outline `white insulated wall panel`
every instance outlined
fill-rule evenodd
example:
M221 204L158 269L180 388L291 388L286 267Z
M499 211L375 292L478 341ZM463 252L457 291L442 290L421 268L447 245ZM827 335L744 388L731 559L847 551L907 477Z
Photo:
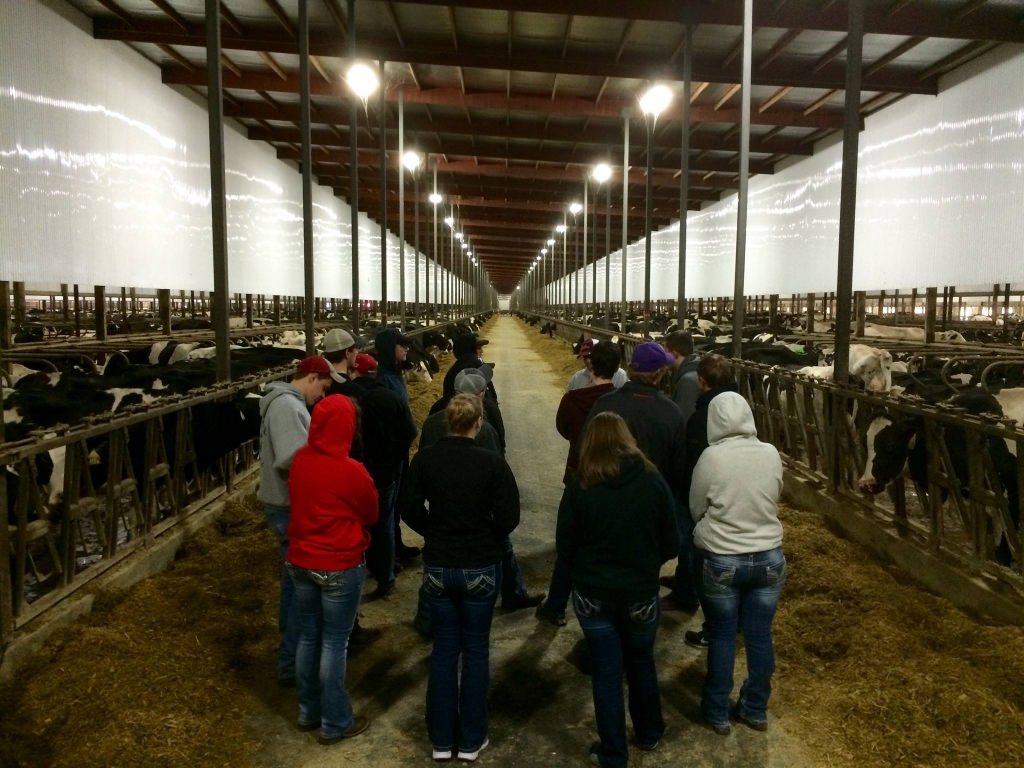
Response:
M213 289L208 125L206 110L161 83L158 69L121 44L92 40L87 19L68 7L27 0L0 2L0 250L0 278L42 284L69 283L164 287L197 290ZM301 176L266 144L250 141L229 126L225 129L229 285L232 292L300 295L304 292ZM313 185L314 278L317 295L351 299L351 218L349 206L326 189ZM380 298L379 225L360 213L360 299ZM45 56L39 53L39 40L46 40Z
M1008 49L995 51L946 78L938 97L911 96L868 119L860 137L855 242L854 288L866 290L952 285L967 286L1024 281L1024 94L1024 53ZM842 146L837 143L773 175L754 176L750 182L744 291L747 295L833 291L836 284ZM687 216L687 296L732 295L736 243L737 195ZM678 251L677 224L652 235L652 299L675 299ZM643 299L643 239L629 246L627 294L630 301ZM612 283L612 301L622 295L618 277ZM612 254L613 269L619 262L619 251Z

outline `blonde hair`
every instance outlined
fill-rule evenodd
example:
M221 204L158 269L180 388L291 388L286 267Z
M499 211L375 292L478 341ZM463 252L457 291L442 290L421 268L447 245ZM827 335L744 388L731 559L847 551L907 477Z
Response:
M446 417L448 425L449 434L456 435L468 435L476 424L483 414L482 401L479 396L460 393L452 397L446 409Z
M618 414L611 412L602 412L592 418L584 433L580 449L580 459L576 477L581 487L585 489L599 485L619 475L622 460L634 457L641 459L648 470L655 470L654 466L646 457L638 446L625 421Z

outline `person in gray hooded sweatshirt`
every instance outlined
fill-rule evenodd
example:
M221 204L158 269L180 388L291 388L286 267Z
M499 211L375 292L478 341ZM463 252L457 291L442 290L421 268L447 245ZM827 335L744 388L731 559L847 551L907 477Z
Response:
M783 483L783 467L778 451L772 445L758 441L753 415L748 403L736 392L723 392L712 400L708 409L708 446L695 467L689 494L689 508L695 524L694 534L701 603L707 621L708 647L707 672L702 693L701 710L704 721L720 736L730 733L730 717L758 731L767 730L767 707L775 664L771 627L786 574L786 562L781 548L783 533L777 506ZM738 628L744 635L748 672L736 703L730 705Z
M331 384L331 364L322 356L311 356L300 361L290 382L270 382L260 402L261 427L260 436L260 485L258 497L264 508L267 521L280 543L281 567L279 614L279 630L281 634L277 673L279 686L291 687L295 686L295 656L299 631L299 624L293 584L285 568L288 549L288 528L290 520L290 502L288 486L289 472L295 453L306 444L310 422L310 408L325 395Z

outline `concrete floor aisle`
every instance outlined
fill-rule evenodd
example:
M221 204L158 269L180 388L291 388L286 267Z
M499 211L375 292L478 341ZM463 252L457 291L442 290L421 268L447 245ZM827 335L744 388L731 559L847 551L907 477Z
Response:
M260 766L407 766L432 764L423 718L430 645L411 630L419 573L406 571L389 599L367 602L361 610L362 622L380 637L349 660L349 686L356 712L370 716L372 725L363 736L331 747L319 747L309 735L297 733L291 724L295 716L293 694L284 691L263 714L249 717L250 725L267 743L267 749L253 760ZM507 613L498 609L493 623L491 649L490 745L477 764L497 766L578 766L588 764L588 747L596 737L589 678L577 668L583 637L574 618L562 629L536 620L531 609ZM535 331L509 315L491 320L482 334L490 340L483 358L495 364L494 380L507 432L507 459L517 478L521 494L522 522L512 537L530 592L546 590L554 555L554 529L567 445L554 429L554 416L565 385L533 347ZM648 768L685 765L730 766L814 766L776 718L768 735L739 727L723 739L697 724L697 704L705 654L682 643L683 630L697 625L700 618L670 614L665 617L658 641L658 660L668 732L658 752L631 751L630 765Z

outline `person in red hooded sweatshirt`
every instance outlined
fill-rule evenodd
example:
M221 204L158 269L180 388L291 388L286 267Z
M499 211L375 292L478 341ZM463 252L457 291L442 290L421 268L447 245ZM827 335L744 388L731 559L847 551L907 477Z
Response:
M299 704L298 729L319 731L320 744L332 744L363 732L369 724L366 717L355 717L345 685L348 642L357 613L365 576L364 555L370 541L369 529L379 518L376 486L364 466L349 456L357 425L357 408L345 395L332 395L320 401L313 410L307 444L295 454L288 481L291 506L287 568L294 583L300 621L300 631L296 659L296 679Z

